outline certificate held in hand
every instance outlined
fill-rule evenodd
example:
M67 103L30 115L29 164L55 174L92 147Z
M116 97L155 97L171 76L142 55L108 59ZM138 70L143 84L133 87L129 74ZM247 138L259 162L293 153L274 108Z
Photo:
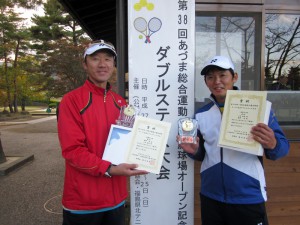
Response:
M138 164L138 169L147 171L151 173L159 174L165 152L171 126L171 123L147 118L139 116L137 116L132 129L119 126L115 125L112 125L110 133L107 142L104 154L102 159L109 161L114 164L127 163L133 163ZM116 141L112 141L113 138Z
M258 155L263 155L263 149L260 143L256 142L252 137L250 132L252 127L259 123L263 123L268 124L269 117L271 108L271 102L267 101L266 98L267 93L264 91L238 91L228 90L226 96L221 126L219 141L219 146L251 154Z

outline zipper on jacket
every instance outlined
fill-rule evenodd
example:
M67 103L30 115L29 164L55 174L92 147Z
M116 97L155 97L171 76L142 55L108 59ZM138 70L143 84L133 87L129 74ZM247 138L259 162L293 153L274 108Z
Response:
M108 131L109 133L110 128L108 118L107 108L106 101L107 93L107 89L105 89L104 94L104 106L106 121L106 123Z
M221 174L222 184L224 196L224 201L227 202L227 195L224 178L224 170L223 155L223 147L220 147L220 154L221 170ZM219 104L214 100L215 99L211 97L211 101L213 101L213 102L218 108L221 115L221 123L222 121L223 115L220 109Z
M221 147L220 150L221 165L221 169L222 177L221 175L223 189L224 195L224 201L227 202L227 194L225 186L224 175L224 170L223 155L223 147Z
M224 155L223 147L221 147L220 150L221 167L222 176L221 180L222 179L223 190L224 194L224 201L227 202L227 195L225 182L224 169L223 155ZM216 105L218 106L221 116L221 122L222 124L223 115L218 104Z

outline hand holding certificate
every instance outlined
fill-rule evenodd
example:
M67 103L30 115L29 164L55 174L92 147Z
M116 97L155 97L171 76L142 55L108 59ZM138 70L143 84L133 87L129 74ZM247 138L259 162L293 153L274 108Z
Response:
M252 137L250 132L252 127L259 123L268 123L269 116L271 108L271 103L266 100L266 92L260 91L236 91L228 90L227 93L224 108L219 141L219 146L229 148L235 150L257 155L263 155L263 149L260 143L256 142Z
M152 173L159 174L162 163L165 150L171 126L170 123L138 116L137 115L132 129L127 128L123 128L117 125L113 125L107 141L106 148L103 157L104 160L108 160L114 164L127 163L133 163L139 165L137 169L141 170L145 170ZM117 139L117 140L112 142L111 139ZM112 137L117 136L117 138Z
M170 123L143 117L137 117L132 130L132 136L129 145L126 158L126 162L130 163L134 163L139 164L138 169L145 170L152 173L159 174L162 163L165 150L171 126Z

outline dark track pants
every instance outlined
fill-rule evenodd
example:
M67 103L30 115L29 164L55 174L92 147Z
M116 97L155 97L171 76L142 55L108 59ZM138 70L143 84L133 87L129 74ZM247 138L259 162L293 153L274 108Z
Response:
M121 206L115 209L103 212L98 213L84 214L74 214L68 211L64 210L63 211L63 225L125 225L125 206Z
M202 225L268 225L268 221L265 207L265 203L255 204L229 204L220 202L206 197L200 194L201 204L201 211Z

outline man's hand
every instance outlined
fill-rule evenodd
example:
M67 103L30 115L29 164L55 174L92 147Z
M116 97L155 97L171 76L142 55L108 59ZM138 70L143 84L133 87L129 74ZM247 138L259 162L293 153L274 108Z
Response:
M197 137L196 140L196 144L194 143L183 143L179 144L179 147L183 149L186 152L190 154L195 155L198 150L199 146L199 137ZM176 137L177 142L179 142L180 138L180 137L178 134Z
M252 136L253 134L253 139L258 142L266 149L273 149L276 147L277 141L275 137L275 135L272 129L267 126L267 125L262 123L258 123L256 126L252 127L251 132Z
M143 170L139 170L135 169L139 166L137 164L133 164L121 163L123 164L115 165L111 166L110 170L109 172L111 176L129 176L144 175L150 173L148 172Z

